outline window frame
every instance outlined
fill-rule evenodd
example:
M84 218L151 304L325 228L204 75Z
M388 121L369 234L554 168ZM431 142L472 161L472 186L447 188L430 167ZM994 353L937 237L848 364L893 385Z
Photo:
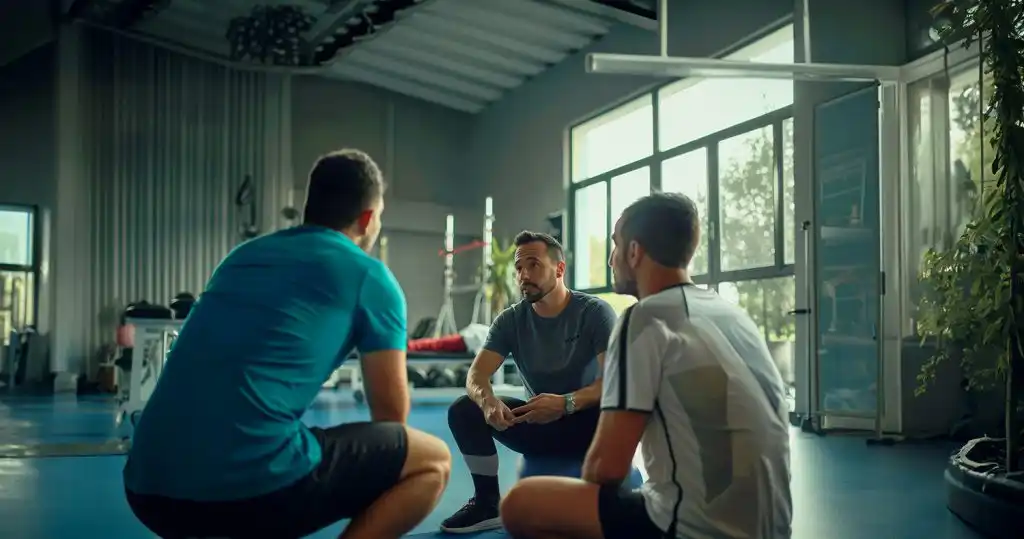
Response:
M785 242L786 227L785 216L785 201L784 152L775 150L775 221L773 235L776 245L774 265L735 270L721 271L721 244L719 235L721 218L718 173L718 144L723 140L768 126L772 128L774 148L781 148L784 143L784 121L793 119L793 104L775 110L727 127L715 132L670 148L661 149L660 132L661 118L659 92L686 79L673 79L628 95L595 113L581 119L568 127L566 133L566 192L567 198L564 225L565 246L570 263L574 263L576 247L576 192L603 182L606 190L606 227L610 234L613 229L615 216L611 215L611 179L644 167L650 167L650 192L660 192L662 183L661 170L663 161L704 147L707 154L708 230L705 236L708 246L708 271L704 274L692 276L693 282L717 289L718 283L766 279L795 276L795 263L786 263ZM605 116L615 115L621 109L646 98L650 100L651 106L653 137L653 154L588 178L574 181L576 159L574 131ZM748 49L788 27L796 31L792 18L786 18L715 56L726 57ZM611 267L605 266L605 286L580 288L582 292L597 294L613 292ZM575 289L575 271L569 271L567 275L570 286ZM610 251L610 241L605 241L604 260L608 258Z
M926 137L930 139L930 155L926 156L932 188L949 189L952 151L951 143L952 119L949 108L949 103L952 81L965 73L978 73L981 62L975 49L969 49L966 56L957 61L941 56L942 64L907 81L902 91L903 102L907 104L902 113L906 128L906 146L902 158L905 162L907 180L900 184L901 208L899 225L900 239L908 248L902 249L900 264L903 269L901 273L899 326L903 335L917 335L918 303L918 274L923 260L919 248L926 242L916 239L915 232L918 228L916 221L919 216L921 197L917 184L921 173L917 167L921 165L915 152L916 133L925 119L916 108L916 97L927 97L930 102L926 115L930 128ZM991 174L982 166L982 176L979 180L979 189L984 190L987 182L994 181ZM985 103L986 96L982 94L981 99Z
M25 265L21 264L13 264L0 262L0 271L13 271L34 272L38 271L41 256L40 243L40 228L38 224L39 214L39 210L37 206L0 203L0 211L4 211L26 213L30 216L30 225L31 229L30 238L31 243L30 248L30 264Z
M707 151L708 173L708 211L709 230L705 236L708 243L708 273L693 276L695 283L715 286L720 282L735 282L795 275L795 263L786 263L785 243L786 223L783 191L786 187L784 173L784 153L775 151L775 214L773 236L776 244L774 265L725 271L721 270L721 215L718 170L718 146L720 142L747 133L768 127L772 128L774 147L781 148L784 143L783 123L792 118L793 105L790 105L697 139L594 176L570 185L568 189L568 209L566 223L567 250L573 261L575 248L576 194L579 190L603 183L606 190L606 224L608 232L613 230L615 216L611 216L611 179L645 167L650 167L650 188L653 193L661 190L661 166L664 161L703 148ZM612 292L612 279L610 266L605 268L605 286L582 288L578 290L592 294ZM606 241L604 259L608 258L611 246ZM575 272L570 272L570 286L575 287ZM658 119L656 115L653 129L658 130Z
M41 212L39 207L35 205L0 203L0 211L16 211L28 213L30 217L31 230L30 234L31 242L31 260L29 265L0 263L0 272L19 272L31 274L33 283L31 293L32 316L30 320L26 320L26 325L38 327L38 316L40 284L40 275L42 255L42 227L40 223ZM6 340L6 336L1 336L0 341Z

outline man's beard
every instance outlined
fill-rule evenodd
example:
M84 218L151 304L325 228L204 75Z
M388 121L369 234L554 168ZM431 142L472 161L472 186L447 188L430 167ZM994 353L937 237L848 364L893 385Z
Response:
M358 246L368 253L372 252L378 238L378 235L369 235L369 234L359 239Z
M546 290L542 287L538 285L531 285L520 288L523 296L530 304L541 301L554 287L549 288Z
M613 273L613 289L616 294L624 295L628 295L639 298L637 281L634 279L629 279L625 277L620 278Z

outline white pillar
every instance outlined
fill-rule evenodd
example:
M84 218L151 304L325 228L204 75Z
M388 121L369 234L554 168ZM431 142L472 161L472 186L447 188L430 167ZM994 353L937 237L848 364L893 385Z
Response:
M88 104L81 102L84 79L84 33L80 25L64 24L58 30L56 69L56 189L49 246L49 264L46 272L50 285L51 370L56 374L55 391L74 390L74 381L84 368L87 351L83 349L85 342L83 338L88 327L86 313L81 312L92 283L91 275L89 230L90 191L87 187L86 161L83 141L86 135L83 116Z

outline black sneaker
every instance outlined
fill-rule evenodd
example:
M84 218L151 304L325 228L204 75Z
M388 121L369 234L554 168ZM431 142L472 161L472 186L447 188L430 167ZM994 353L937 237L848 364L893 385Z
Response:
M497 504L481 503L472 497L461 509L442 523L440 529L444 532L456 534L472 533L501 528L501 522Z

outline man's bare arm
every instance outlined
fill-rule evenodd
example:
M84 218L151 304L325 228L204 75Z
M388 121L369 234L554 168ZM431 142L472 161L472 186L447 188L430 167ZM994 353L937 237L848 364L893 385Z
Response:
M481 408L485 402L495 397L490 379L506 359L492 350L483 349L477 355L473 361L467 375L466 387L468 396Z
M382 350L360 355L360 365L368 405L370 409L372 420L376 422L392 422L407 423L410 407L410 400L406 367L407 363L405 350Z
M649 413L628 411L606 410L601 413L595 435L584 462L582 473L582 479L588 482L599 484L619 484L631 474L633 458L649 419Z

